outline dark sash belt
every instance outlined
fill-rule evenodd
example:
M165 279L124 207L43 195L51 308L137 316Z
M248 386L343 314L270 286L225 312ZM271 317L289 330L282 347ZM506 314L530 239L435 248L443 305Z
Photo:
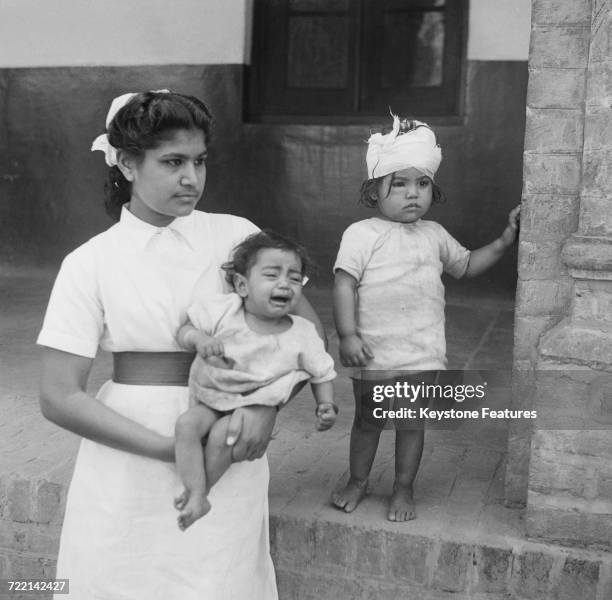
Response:
M113 357L113 375L112 380L117 383L132 385L182 386L187 386L190 367L195 355L190 352L114 352Z

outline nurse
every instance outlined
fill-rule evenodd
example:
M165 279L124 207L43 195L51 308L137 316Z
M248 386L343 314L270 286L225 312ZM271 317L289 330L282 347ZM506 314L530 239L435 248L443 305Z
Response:
M121 96L113 101L106 121L107 133L97 138L92 149L104 151L109 170L106 208L118 222L69 254L63 262L52 291L38 343L43 346L40 404L44 417L83 437L68 495L56 576L69 579L72 600L164 599L273 600L277 598L274 570L269 551L268 522L268 465L264 455L276 417L275 407L255 406L236 409L229 427L228 438L236 438L234 454L236 461L209 494L213 507L208 516L184 532L178 530L172 499L181 487L174 463L174 429L177 418L188 408L187 374L192 357L177 344L176 336L194 294L227 292L220 266L227 261L233 248L258 228L241 217L195 211L206 181L206 158L211 116L204 103L193 97L162 90ZM114 375L94 397L87 392L87 381L98 347L113 353ZM294 311L321 326L305 298Z

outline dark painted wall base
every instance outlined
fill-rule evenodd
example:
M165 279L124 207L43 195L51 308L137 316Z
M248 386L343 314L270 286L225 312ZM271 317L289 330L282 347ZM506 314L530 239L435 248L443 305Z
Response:
M249 217L259 225L274 228L298 238L310 249L320 267L319 282L328 283L331 279L330 271L342 231L353 221L371 216L372 211L358 205L358 191L365 173L364 158L369 126L242 124L244 68L240 65L162 66L120 68L104 67L0 70L0 265L56 265L66 252L110 224L103 210L103 184L106 168L101 154L88 152L92 140L103 130L106 111L113 97L130 90L170 88L199 96L208 103L216 119L207 187L201 208L217 212L231 212ZM469 248L490 242L505 226L507 211L520 201L527 73L527 62L470 62L468 68L464 122L434 125L444 156L437 180L448 196L447 204L434 207L428 217L441 223ZM516 255L509 252L501 264L485 276L494 285L510 289L515 285ZM387 123L383 114L379 123Z

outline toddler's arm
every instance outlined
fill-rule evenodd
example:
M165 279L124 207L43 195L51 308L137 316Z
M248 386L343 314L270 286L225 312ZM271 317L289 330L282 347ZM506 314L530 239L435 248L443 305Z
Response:
M333 400L333 385L331 381L327 381L320 383L312 383L311 386L317 405L316 411L317 421L317 431L323 431L329 429L334 425L338 411L338 407Z
M334 318L338 335L340 340L340 358L343 366L363 366L373 357L373 353L357 334L356 315L356 305L355 298L357 281L353 276L341 269L337 269L335 274L333 296Z
M186 349L195 351L204 358L215 356L223 356L224 352L223 341L208 335L202 331L196 328L189 321L180 328L177 337L178 344Z
M516 206L509 214L508 219L508 224L501 236L489 244L471 252L468 267L465 274L468 277L474 277L484 272L497 262L503 255L508 247L514 243L517 235L520 212L520 206Z

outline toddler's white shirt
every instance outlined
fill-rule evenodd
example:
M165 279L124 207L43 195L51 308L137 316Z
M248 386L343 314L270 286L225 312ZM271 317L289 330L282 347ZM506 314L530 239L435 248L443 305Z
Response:
M361 371L405 370L415 371L446 369L446 344L445 340L444 289L441 279L442 270L457 278L463 277L469 262L470 252L460 244L437 222L420 220L406 224L378 218L372 218L352 224L344 231L334 270L341 269L357 279L358 304L357 315L358 333L375 355L364 368L354 369L353 376L359 378Z

